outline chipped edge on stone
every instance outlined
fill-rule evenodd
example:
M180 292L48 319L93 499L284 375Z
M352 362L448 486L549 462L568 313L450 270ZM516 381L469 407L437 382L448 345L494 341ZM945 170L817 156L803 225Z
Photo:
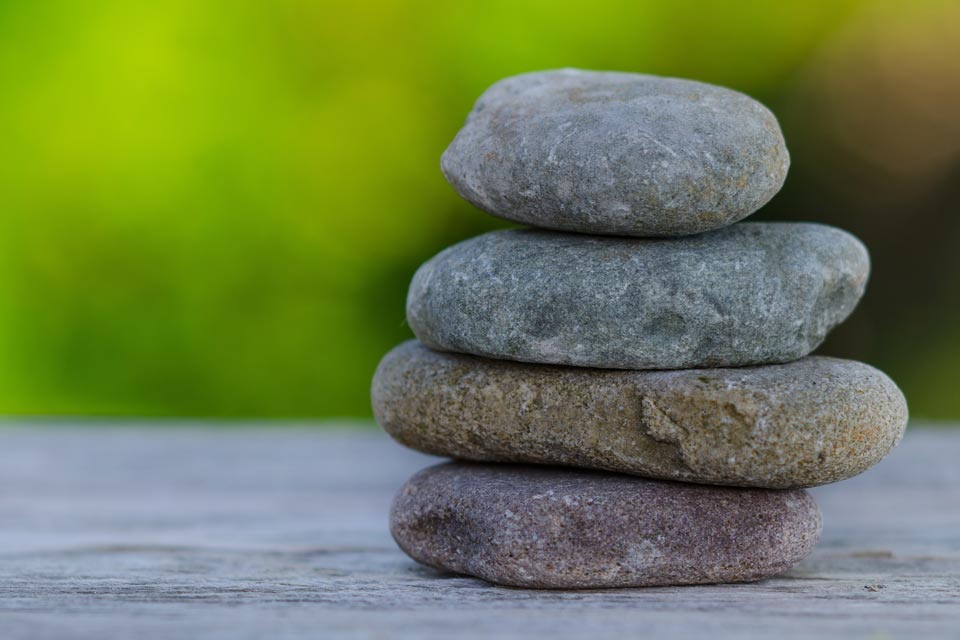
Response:
M385 355L374 377L371 394L376 421L400 444L428 453L481 461L562 465L605 470L661 479L712 484L782 489L823 485L858 475L883 459L902 439L908 416L906 401L896 384L885 373L863 363L813 356L822 363L858 367L861 380L870 382L869 392L886 404L871 414L862 406L858 415L822 417L817 406L793 406L802 399L768 397L768 390L738 382L725 401L722 393L705 391L687 411L713 414L717 425L687 425L661 403L670 401L670 376L681 376L685 385L693 384L692 377L718 383L723 370L709 369L646 372L579 369L549 365L530 365L434 351L412 340ZM522 443L491 441L484 431L484 403L491 402L478 393L469 400L472 408L462 408L468 397L457 390L468 376L480 377L472 384L484 384L495 390L512 378L522 378L528 374L554 376L592 388L600 413L591 416L610 423L599 423L596 437L610 445L572 452L575 431L562 431L551 441L550 432L525 406L516 408L516 423L490 430L504 439L512 432ZM770 459L752 475L734 465L772 450L781 436L792 434L808 446L777 464ZM829 473L819 467L829 458L843 457L847 466L833 464ZM557 383L544 381L540 387L531 376L531 392L537 394ZM752 368L731 368L735 375L748 374ZM834 389L838 403L850 390ZM605 385L617 398L603 401ZM863 435L876 432L877 439L863 443ZM405 403L412 393L417 399L417 408ZM558 429L577 430L577 424L560 424ZM574 422L589 418L575 414L568 419ZM791 363L763 368L792 367ZM462 430L456 438L451 429ZM553 448L550 456L541 452ZM697 453L697 446L709 451Z

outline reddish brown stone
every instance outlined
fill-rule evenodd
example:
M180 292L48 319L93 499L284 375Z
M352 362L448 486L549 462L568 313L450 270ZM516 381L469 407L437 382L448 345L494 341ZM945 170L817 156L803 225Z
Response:
M501 585L540 588L597 588L718 583L753 581L784 572L808 554L819 539L822 521L818 507L806 491L712 487L650 480L616 474L523 466L449 463L422 470L406 484L395 499L391 514L391 532L402 549L417 561L444 570L472 575Z

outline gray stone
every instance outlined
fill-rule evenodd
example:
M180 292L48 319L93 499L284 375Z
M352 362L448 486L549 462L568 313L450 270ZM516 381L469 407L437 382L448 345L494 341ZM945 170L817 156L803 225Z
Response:
M544 588L600 588L719 583L752 581L782 573L806 556L819 540L822 522L818 506L804 490L737 489L665 482L605 473L518 466L450 463L422 470L401 489L391 509L391 531L399 546L414 559L430 566L510 586Z
M437 349L519 361L626 369L668 369L759 364L791 361L808 354L821 343L829 330L848 316L865 290L870 263L865 247L851 235L829 226L800 223L743 223L701 235L668 239L604 238L526 229L491 232L450 247L422 265L413 279L407 301L407 320L420 341Z
M764 106L742 93L694 81L626 73L592 72L569 69L519 75L496 83L481 96L464 126L442 157L441 167L448 180L464 198L492 215L540 227L589 233L644 236L671 236L697 233L726 226L751 214L775 195L784 182L790 159L776 117Z
M647 371L605 370L519 363L431 351L414 340L397 347L384 358L373 380L373 408L379 424L398 442L426 453L480 461L565 465L623 472L647 477L700 483L775 488L809 487L841 480L861 473L883 459L901 439L907 422L907 405L901 392L887 376L871 366L853 361L813 356L787 364L736 368Z

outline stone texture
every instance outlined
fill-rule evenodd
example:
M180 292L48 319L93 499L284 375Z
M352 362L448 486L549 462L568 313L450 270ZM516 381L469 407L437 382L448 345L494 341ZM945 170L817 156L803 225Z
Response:
M464 198L492 215L540 227L589 233L644 236L686 235L719 228L740 220L765 204L781 188L789 166L789 156L776 118L762 104L738 92L694 81L626 73L592 72L569 69L519 75L496 83L481 96L464 126L442 157L441 167L448 180Z
M424 264L414 276L407 299L407 320L418 338L432 348L518 361L629 369L671 369L775 363L798 359L818 347L830 329L847 317L863 294L870 269L866 248L852 235L825 225L801 223L743 223L697 236L667 239L605 238L527 229L499 231L479 236L448 248Z
M480 461L565 465L623 472L647 477L700 483L775 488L809 487L841 480L861 473L884 458L901 439L907 422L906 401L897 386L881 371L860 362L813 356L787 364L737 368L648 371L605 370L517 363L433 351L412 340L391 351L381 362L373 382L373 408L379 424L398 442L426 453Z
M694 584L752 581L782 573L806 556L818 541L822 524L820 512L812 498L802 490L737 489L664 482L612 474L533 467L450 463L422 470L401 489L391 509L391 532L402 549L416 560L430 566L510 586L544 588L597 588Z

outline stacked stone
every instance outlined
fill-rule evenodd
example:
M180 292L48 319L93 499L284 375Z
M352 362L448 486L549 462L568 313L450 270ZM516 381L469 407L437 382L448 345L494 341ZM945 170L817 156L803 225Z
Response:
M863 245L848 233L821 224L735 223L762 206L781 188L790 161L777 120L764 106L739 92L691 81L641 75L563 70L522 75L501 81L485 92L441 161L445 176L463 197L491 214L539 228L491 232L448 248L420 267L410 287L406 317L419 340L400 345L382 360L372 386L377 421L400 443L424 452L470 461L447 463L420 472L399 492L391 512L391 531L403 551L424 564L506 585L549 588L586 588L736 582L760 579L787 570L812 550L821 532L821 514L805 488L849 478L876 464L899 442L907 422L903 395L887 375L863 363L809 355L854 308L865 289L870 261Z

